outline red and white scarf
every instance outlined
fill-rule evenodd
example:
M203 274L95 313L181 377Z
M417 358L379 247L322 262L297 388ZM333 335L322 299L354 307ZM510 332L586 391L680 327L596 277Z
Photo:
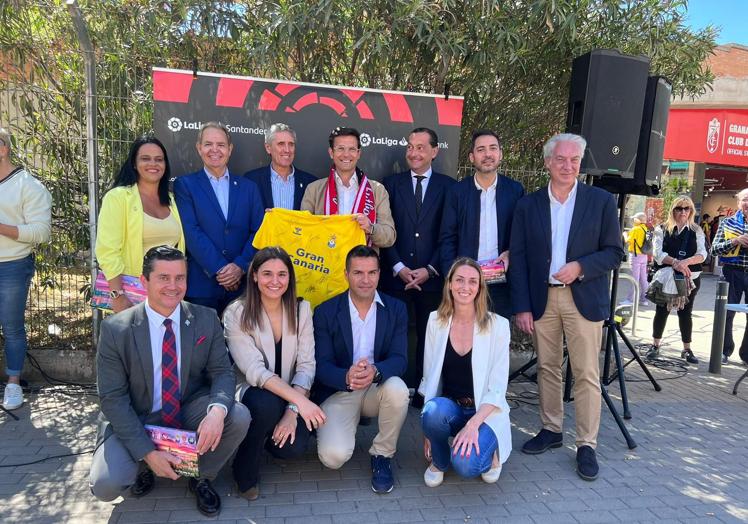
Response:
M374 192L372 187L365 174L357 168L353 176L357 177L359 187L353 205L351 212L353 214L361 213L368 217L373 225L376 221L376 213ZM339 214L339 201L335 178L335 170L333 166L330 171L327 182L324 198L324 209L326 215L335 215Z

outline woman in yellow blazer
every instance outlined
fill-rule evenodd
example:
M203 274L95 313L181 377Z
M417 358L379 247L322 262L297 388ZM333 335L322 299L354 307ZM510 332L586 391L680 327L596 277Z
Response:
M252 421L246 437L238 449L232 466L240 496L253 501L259 496L258 483L261 450L264 446L275 457L284 459L298 457L304 453L312 430L324 423L325 416L322 410L307 398L316 373L315 348L311 309L309 302L297 299L293 264L288 254L280 247L266 247L257 252L249 267L245 294L227 307L223 316L227 344L239 373L238 397L250 410Z
M99 215L95 253L99 265L109 283L112 294L112 308L115 313L133 306L122 292L121 276L126 275L137 276L141 275L143 256L150 248L161 245L175 246L184 253L185 248L181 222L177 208L169 190L170 171L167 153L162 143L155 137L144 135L133 143L126 161L115 178L112 188L104 197Z

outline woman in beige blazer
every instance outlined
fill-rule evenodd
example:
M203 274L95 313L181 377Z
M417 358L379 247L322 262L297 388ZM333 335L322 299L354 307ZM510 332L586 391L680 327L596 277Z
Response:
M505 397L508 379L510 327L506 319L489 311L486 285L478 264L470 258L460 258L454 262L446 278L442 301L437 311L431 313L427 327L424 354L424 374L418 390L425 402L421 418L425 438L424 454L431 463L424 473L425 484L431 487L440 485L446 470L451 466L463 477L470 478L480 474L485 483L497 482L501 472L501 464L507 460L512 448L509 408ZM455 436L451 448L448 442L449 436Z
M324 423L325 416L322 410L307 398L315 376L314 337L310 304L296 297L295 278L291 258L282 248L268 247L257 252L249 268L245 295L228 306L223 315L225 333L229 350L241 375L237 396L250 410L252 421L246 437L238 449L233 465L233 472L241 496L253 501L259 496L258 477L260 456L263 446L277 458L294 458L304 453L311 431Z

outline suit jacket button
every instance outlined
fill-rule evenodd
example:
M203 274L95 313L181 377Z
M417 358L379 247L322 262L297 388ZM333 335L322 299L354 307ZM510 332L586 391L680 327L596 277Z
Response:
M227 250L222 250L222 253L224 256L227 255Z
M414 253L410 253L410 256L413 257L414 255Z
M415 233L415 237L417 238L421 235L419 233Z

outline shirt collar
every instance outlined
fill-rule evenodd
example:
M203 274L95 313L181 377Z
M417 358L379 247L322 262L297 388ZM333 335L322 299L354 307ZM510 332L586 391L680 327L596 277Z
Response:
M495 190L497 186L499 176L497 172L494 182L485 190L486 191ZM478 182L476 176L474 176L474 183L476 188L481 191L485 191L482 187Z
M155 325L163 325L165 319L168 318L172 320L173 326L177 326L180 324L181 310L181 306L176 307L174 311L167 317L164 316L152 309L149 304L147 297L145 303L145 310L148 320Z
M270 166L270 170L271 176L272 177L278 180L285 181L272 167L272 163ZM295 167L292 165L291 173L289 175L287 179L289 181L294 177L295 171Z
M574 185L572 189L569 193L565 202L563 203L559 202L552 193L551 188L550 181L547 188L550 201L559 205L563 205L567 203L575 197L577 189L578 184L578 180L575 180Z
M382 300L378 292L379 291L375 291L374 299L373 303L379 304L383 307L385 307L385 305ZM349 308L352 312L356 311L357 312L356 308L351 298L351 296L350 292L348 292L348 296Z
M223 175L217 179L204 168L203 170L206 175L209 179L214 181L216 180L220 180L226 178L228 181L229 177L229 172L228 168L226 168Z
M358 178L354 172L350 180L350 185L347 187L343 184L342 179L335 169L335 181L337 186L346 190L352 190L358 188Z
M410 173L411 173L411 177L421 176L425 177L426 180L428 180L432 174L432 168L429 168L427 171L420 175L411 170Z

